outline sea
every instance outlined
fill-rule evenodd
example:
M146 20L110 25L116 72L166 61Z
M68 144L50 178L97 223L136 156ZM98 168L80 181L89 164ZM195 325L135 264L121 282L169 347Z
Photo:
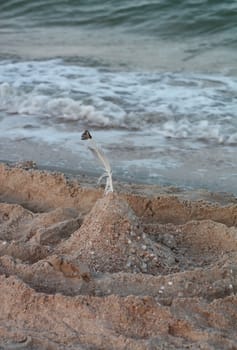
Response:
M89 130L93 138L103 150L111 164L114 179L119 181L185 188L206 189L212 191L237 193L237 7L236 0L91 0L0 0L0 160L15 162L33 159L41 167L60 169L78 174L99 176L104 171L80 137L84 130Z

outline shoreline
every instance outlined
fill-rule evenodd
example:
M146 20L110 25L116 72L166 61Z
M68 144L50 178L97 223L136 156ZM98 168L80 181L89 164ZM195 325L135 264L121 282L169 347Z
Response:
M113 173L114 180L124 183L137 183L143 185L159 185L163 187L172 186L180 189L195 190L203 189L212 192L226 192L237 196L236 188L237 160L236 152L229 154L225 152L225 148L207 148L194 151L180 148L180 151L170 150L168 140L166 147L159 149L155 147L140 154L141 149L132 144L128 149L123 145L122 140L118 140L118 146L114 146L109 131L107 135L96 131L95 136L96 140L102 148L110 162ZM70 144L67 144L68 140L49 141L21 136L13 139L6 136L0 140L0 159L10 163L21 162L32 160L36 162L39 168L54 169L74 175L81 174L86 176L99 178L103 171L100 165L86 148L80 139L79 131L70 136Z
M237 196L233 193L226 191L212 191L205 188L193 188L181 187L173 185L147 184L141 181L122 180L118 178L113 178L113 182L115 186L115 191L113 192L128 194L141 195L149 197L153 197L161 195L170 195L175 196L180 199L195 200L202 200L212 202L216 202L223 205L229 203L237 204ZM76 183L83 187L89 188L103 192L105 185L104 181L99 184L98 181L100 175L100 171L91 171L89 170L79 171L58 166L54 166L40 165L31 160L21 161L19 162L0 160L0 166L3 165L12 168L17 168L25 170L35 170L51 175L60 174L66 178L69 182Z

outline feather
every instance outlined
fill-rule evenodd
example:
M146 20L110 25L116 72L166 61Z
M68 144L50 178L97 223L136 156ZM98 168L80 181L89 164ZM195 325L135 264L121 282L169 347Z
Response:
M105 193L113 192L112 173L111 167L109 161L102 150L98 146L94 140L93 140L91 135L88 130L85 130L82 135L81 139L86 141L87 143L88 149L93 153L94 157L98 159L103 166L105 170L105 173L100 177L99 181L104 177L106 177L106 180Z

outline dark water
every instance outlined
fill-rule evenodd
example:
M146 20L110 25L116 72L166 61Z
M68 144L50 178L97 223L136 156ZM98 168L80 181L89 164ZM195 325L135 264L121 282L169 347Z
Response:
M210 1L200 0L201 1L188 0L182 1L174 0L148 1L142 0L134 1L124 0L118 1L114 0L106 1L89 0L81 1L70 0L32 1L27 0L21 1L7 0L9 1L1 1L0 7L1 19L1 28L13 27L17 28L58 26L63 27L69 26L82 27L86 27L93 30L103 28L113 29L114 28L134 33L138 35L149 35L159 38L182 40L187 37L196 38L204 37L210 39L210 44L213 45L218 34L222 36L219 39L219 45L232 45L237 43L236 31L237 15L237 4L235 0L229 1L214 0Z
M114 168L114 173L123 178L146 182L199 187L236 192L237 161L236 157L237 127L237 1L177 1L173 0L153 1L113 1L65 1L45 1L9 0L0 2L0 122L1 142L0 159L19 160L31 157L48 166L51 162L62 167L85 169L87 161L94 166L79 140L80 134L85 128L89 128L108 153ZM37 150L38 144L55 156L45 156ZM62 144L65 157L61 158ZM76 164L72 157L78 157Z
M211 71L225 69L229 72L236 69L235 59L237 47L237 2L233 0L223 1L187 0L183 1L171 0L162 0L158 1L146 0L131 1L127 0L117 1L113 0L105 1L90 0L86 1L60 0L51 1L43 0L36 1L24 0L0 0L0 27L2 39L1 55L7 55L14 53L18 55L29 54L29 45L38 44L34 57L47 55L39 52L39 44L44 50L44 45L49 44L51 48L49 56L63 56L62 47L66 47L63 54L67 57L88 57L96 63L107 63L108 56L119 56L117 63L125 65L129 63L148 68L154 67L164 69L172 64L173 70L186 69L185 62L191 60L190 68L199 68ZM15 39L16 46L15 50L8 50L5 43ZM81 52L70 50L69 45L79 47ZM96 49L92 52L85 52L85 46ZM138 57L131 60L129 50ZM151 56L149 61L145 56ZM16 49L20 45L22 50ZM196 56L198 62L193 61ZM59 45L62 50L57 50ZM108 51L110 47L110 55Z

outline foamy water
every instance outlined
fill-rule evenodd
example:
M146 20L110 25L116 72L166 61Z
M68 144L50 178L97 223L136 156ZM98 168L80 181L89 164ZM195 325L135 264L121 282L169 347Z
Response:
M0 65L1 82L0 87L0 102L1 110L6 116L17 115L20 124L22 116L29 116L29 125L31 120L30 116L34 118L34 127L39 128L50 123L55 129L55 139L58 127L66 130L71 128L72 121L79 131L85 128L99 128L147 131L151 129L157 136L157 143L161 137L189 140L193 144L200 141L213 142L224 144L235 144L237 140L236 126L237 122L237 95L237 78L210 75L170 73L111 71L100 68L78 66L70 64L65 65L62 60L51 60L49 61L34 61L13 63L2 61Z

